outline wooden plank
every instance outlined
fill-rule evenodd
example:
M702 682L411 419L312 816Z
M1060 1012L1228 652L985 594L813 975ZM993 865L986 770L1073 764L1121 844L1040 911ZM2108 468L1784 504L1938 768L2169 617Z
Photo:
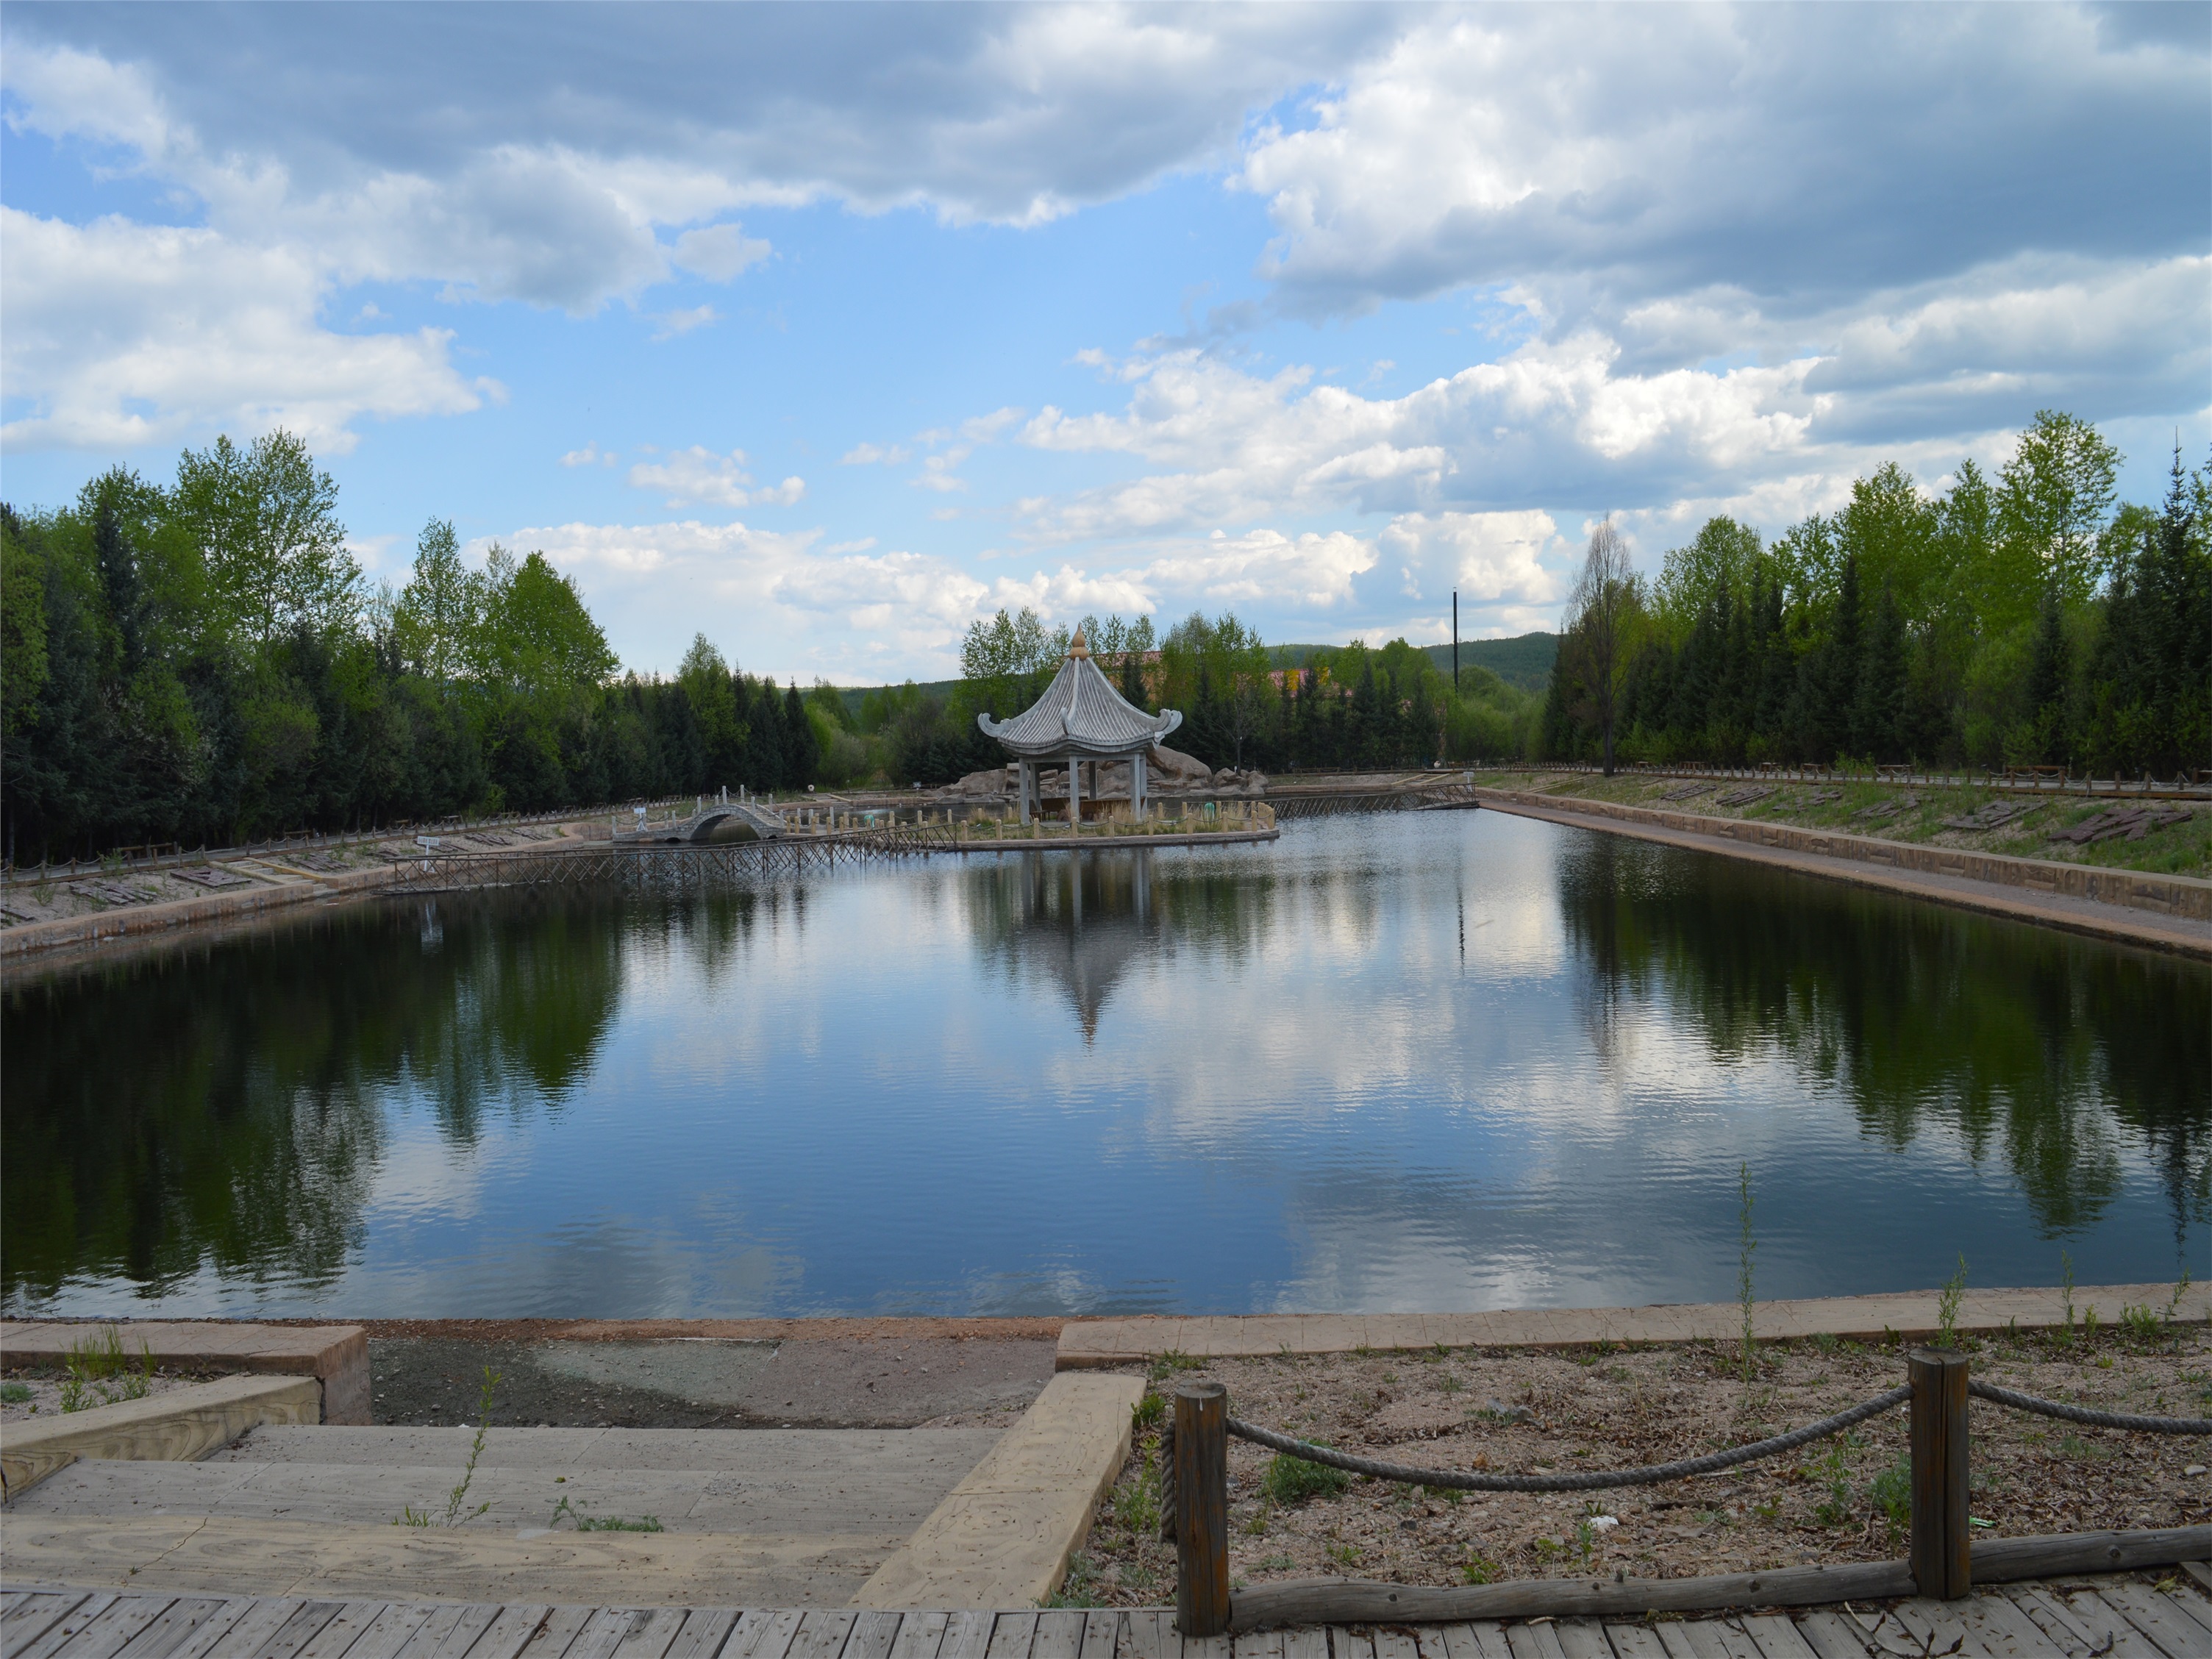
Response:
M546 1624L554 1609L545 1603L525 1603L504 1606L475 1644L468 1650L467 1659L520 1659L520 1655Z
M2205 1644L2201 1626L2166 1603L2166 1599L2147 1586L2122 1581L2105 1581L2094 1593L2103 1603L2113 1608L2172 1659L2192 1659L2204 1651Z
M1741 1634L1723 1622L1711 1620L1687 1621L1680 1628L1691 1651L1699 1659L1740 1659L1745 1650L1744 1645L1732 1639Z
M889 1659L937 1659L951 1614L944 1612L928 1611L904 1613Z
M871 1610L858 1616L846 1647L843 1659L888 1659L904 1615L891 1610Z
M465 1656L495 1621L503 1609L494 1604L468 1604L461 1607L454 1620L444 1626L440 1639L424 1653L418 1643L410 1643L400 1659L465 1659ZM426 1633L442 1621L434 1621L424 1628Z
M2054 1593L2086 1627L2095 1643L2101 1644L2108 1634L2112 1638L2109 1652L2117 1659L2171 1659L2156 1642L2138 1632L2119 1610L2105 1602L2096 1591L2086 1590Z
M1564 1650L1551 1621L1540 1623L1516 1623L1504 1627L1508 1646L1514 1659L1565 1659Z
M253 1656L252 1659L295 1659L301 1650L328 1625L343 1608L343 1603L332 1600L317 1600L301 1602L294 1613Z
M1820 1659L1866 1659L1868 1641L1863 1627L1850 1613L1829 1609L1814 1609L1797 1620L1798 1634Z
M0 1617L0 1645L11 1654L39 1639L88 1599L87 1591L27 1592Z
M1665 1659L1666 1650L1656 1631L1650 1626L1621 1623L1608 1623L1604 1628L1618 1659Z
M1030 1649L1030 1659L1080 1659L1086 1623L1084 1611L1060 1609L1041 1612L1037 1618L1036 1631Z
M51 1624L37 1638L10 1649L9 1659L44 1659L94 1623L121 1598L112 1594L102 1592L85 1596L62 1619Z
M1183 1638L1182 1659L1233 1659L1233 1640L1225 1634L1204 1638Z
M939 1659L985 1659L996 1616L992 1612L969 1609L952 1613L945 1629Z
M1912 1643L1940 1648L1959 1642L1960 1652L1965 1652L1971 1635L1954 1603L1913 1596L1900 1601L1890 1610L1893 1620L1903 1625L1911 1633Z
M858 1614L851 1609L816 1609L805 1612L787 1652L787 1659L840 1659Z
M1964 1652L1980 1651L2001 1659L2059 1659L2063 1652L2013 1601L2000 1594L1979 1593L1956 1604L1953 1609L1971 1635Z
M799 1620L796 1613L743 1613L735 1607L691 1608L683 1627L668 1649L666 1659L713 1659L729 1651L728 1645L749 1630L748 1621L757 1618L781 1632L781 1639L762 1644L763 1648L774 1645L773 1659L780 1659Z
M422 1603L394 1603L386 1605L347 1652L346 1659L393 1659L439 1610L432 1605Z
M1362 1629L1332 1626L1328 1632L1334 1648L1334 1659L1374 1659L1373 1644L1370 1634Z
M615 1659L663 1659L684 1626L690 1610L679 1607L655 1607L634 1610L623 1639L615 1652Z
M246 1659L289 1619L300 1604L295 1599L279 1597L236 1597L237 1616L217 1615L180 1649L176 1659Z
M2167 1599L2185 1614L2212 1633L2212 1601L2207 1601L2185 1579L2172 1581L2174 1587L2163 1592Z
M471 1609L465 1605L445 1604L434 1606L431 1613L397 1650L396 1659L433 1659ZM478 1624L476 1631L480 1634L483 1625Z
M59 1650L66 1659L112 1659L124 1646L153 1624L175 1599L167 1595L120 1595L96 1618L80 1627L77 1634Z
M0 1612L0 1637L10 1642L33 1640L55 1621L85 1600L88 1593L81 1590L53 1591L14 1591L3 1613Z
M1181 1638L1172 1628L1170 1616L1163 1609L1150 1608L1132 1610L1122 1622L1121 1637L1127 1646L1125 1659L1181 1659Z
M1741 1617L1741 1626L1752 1640L1762 1659L1819 1659L1797 1631L1795 1623L1786 1616L1776 1614L1753 1614Z
M1671 1621L1655 1627L1668 1659L1703 1659L1702 1651L1692 1647L1686 1624L1679 1621ZM1854 1659L1864 1659L1863 1654L1854 1656Z
M1117 1610L1096 1608L1085 1615L1082 1652L1085 1659L1116 1659L1121 1641L1121 1616Z
M633 1621L641 1616L645 1610L625 1607L606 1607L594 1611L568 1649L564 1659L611 1659L628 1635Z
M577 1606L562 1606L544 1610L539 1620L525 1638L519 1653L527 1659L562 1659L595 1614L596 1608Z
M1615 1659L1601 1624L1590 1620L1571 1620L1561 1621L1554 1627L1563 1652L1568 1659Z
M215 1595L187 1595L168 1603L168 1612L154 1620L131 1646L131 1659L172 1659L183 1647L201 1646L201 1635L216 1620L222 1620L222 1629L243 1613L251 1597L239 1597L236 1601Z
M2060 1646L2085 1656L2101 1650L2117 1659L2163 1659L2154 1645L2140 1637L2124 1620L2100 1604L2090 1608L2078 1606L2075 1600L2032 1584L2015 1590L2012 1598ZM2113 1638L2107 1649L2106 1637Z
M1028 1659L1035 1638L1038 1623L1038 1614L1007 1612L997 1615L985 1653L985 1659Z
M343 1659L386 1610L386 1603L373 1601L340 1603L338 1612L299 1650L299 1659ZM131 1659L140 1659L135 1651Z
M1474 1635L1486 1659L1511 1659L1503 1623L1496 1620L1477 1620L1449 1627L1454 1630L1464 1628ZM1457 1659L1456 1647L1453 1652Z
M1418 1644L1408 1631L1399 1627L1386 1627L1374 1632L1374 1649L1376 1659L1420 1659Z
M2178 1564L2182 1573L2195 1583L2199 1589L2212 1593L2212 1563L2195 1560L2184 1560Z

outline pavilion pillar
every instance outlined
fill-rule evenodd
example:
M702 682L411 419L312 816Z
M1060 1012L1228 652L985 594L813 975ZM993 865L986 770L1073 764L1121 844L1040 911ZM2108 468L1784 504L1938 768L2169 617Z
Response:
M1069 804L1068 811L1072 831L1079 835L1080 822L1081 782L1081 761L1079 757L1070 755L1067 760Z
M1032 763L1025 759L1017 759L1018 784L1018 822L1025 826L1030 823L1032 793Z
M1146 757L1142 750L1131 757L1131 815L1133 822L1141 823L1145 817L1146 789Z

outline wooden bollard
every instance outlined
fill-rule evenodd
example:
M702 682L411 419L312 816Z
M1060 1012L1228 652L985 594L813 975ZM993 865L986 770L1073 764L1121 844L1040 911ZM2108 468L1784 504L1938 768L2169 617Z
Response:
M1916 1349L1910 1353L1911 1540L1909 1564L1917 1589L1923 1596L1949 1601L1967 1595L1971 1582L1967 1358L1954 1350Z
M1188 1383L1175 1396L1174 1479L1178 1576L1176 1626L1185 1638L1203 1638L1225 1633L1231 1613L1226 1478L1226 1388L1220 1383Z

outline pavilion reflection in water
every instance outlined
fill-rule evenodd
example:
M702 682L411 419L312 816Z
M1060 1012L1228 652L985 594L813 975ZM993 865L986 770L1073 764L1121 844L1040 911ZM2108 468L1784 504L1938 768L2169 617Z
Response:
M1050 980L1070 1001L1087 1042L1095 1038L1101 1012L1119 982L1140 957L1157 953L1163 940L1153 895L1155 854L1148 848L1096 854L1030 854L998 860L968 872L967 895L971 929L986 960L1001 968L1012 980Z

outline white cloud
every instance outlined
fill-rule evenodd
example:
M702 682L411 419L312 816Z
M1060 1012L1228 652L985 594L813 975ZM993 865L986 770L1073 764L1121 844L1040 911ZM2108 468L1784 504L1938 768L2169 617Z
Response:
M670 258L678 267L710 281L728 282L754 264L768 258L772 248L767 240L744 237L740 225L732 222L686 231L678 238Z
M700 502L736 508L761 505L793 505L805 495L805 481L796 476L786 478L780 485L754 489L741 449L722 456L699 446L672 453L664 463L635 463L626 476L631 487L668 491L667 505L673 508Z
M663 341L678 337L720 319L711 305L703 304L698 307L656 314L656 319L662 325L651 337L656 341Z
M909 459L909 451L896 444L884 448L865 441L854 447L842 456L839 464L847 465L899 465Z
M613 451L599 451L595 441L588 441L582 448L565 453L560 459L559 465L565 468L596 465L613 466L618 464L618 456Z
M0 206L0 234L7 251L0 286L7 326L0 350L0 387L30 410L0 430L7 445L124 448L163 441L216 423L252 433L285 425L325 451L349 451L357 417L462 413L505 395L494 380L465 378L450 362L451 331L427 328L410 333L337 334L316 320L326 284L312 262L287 249L243 246L209 229L141 226L112 217L80 227Z
M1559 574L1541 562L1547 554L1558 560L1571 553L1549 514L1540 511L1469 514L1448 511L1434 514L1413 514L1396 516L1380 538L1381 546L1395 565L1408 598L1431 599L1442 597L1442 590L1457 590L1465 600L1486 606L1503 601L1533 606L1557 600L1564 588Z

